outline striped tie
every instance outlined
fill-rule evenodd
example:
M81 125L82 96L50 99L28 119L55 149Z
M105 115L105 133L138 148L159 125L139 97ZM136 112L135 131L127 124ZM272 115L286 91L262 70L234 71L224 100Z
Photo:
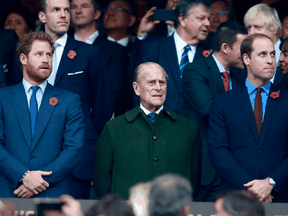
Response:
M183 71L185 66L189 63L188 53L189 49L190 51L191 49L189 45L187 45L184 47L184 51L182 55L179 69L180 71L180 78L182 78Z

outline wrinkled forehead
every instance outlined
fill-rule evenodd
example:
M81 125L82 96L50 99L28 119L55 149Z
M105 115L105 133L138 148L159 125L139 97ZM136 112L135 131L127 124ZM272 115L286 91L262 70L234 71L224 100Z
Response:
M162 67L157 64L149 63L151 64L146 64L141 67L140 74L141 77L152 78L157 76L157 75L162 77L165 78L165 74Z

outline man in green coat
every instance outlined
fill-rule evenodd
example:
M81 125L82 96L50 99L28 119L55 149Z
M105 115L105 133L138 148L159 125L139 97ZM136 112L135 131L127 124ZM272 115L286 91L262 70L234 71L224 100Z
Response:
M162 67L156 63L147 62L139 65L135 71L133 86L135 92L140 98L140 105L120 116L106 123L106 124L97 144L97 151L93 179L94 183L93 186L99 199L108 193L115 193L126 199L128 198L129 188L137 183L149 181L162 174L170 172L179 174L190 181L194 191L193 194L194 199L198 195L201 182L201 138L199 133L197 124L183 117L179 116L163 105L166 98L167 84L168 76Z

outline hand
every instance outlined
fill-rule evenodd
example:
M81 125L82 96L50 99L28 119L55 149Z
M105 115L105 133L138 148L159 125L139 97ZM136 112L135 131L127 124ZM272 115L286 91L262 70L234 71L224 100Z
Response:
M23 182L24 186L35 194L40 194L38 193L44 191L49 187L49 183L45 181L42 177L43 176L48 176L52 174L52 171L49 172L45 171L29 171L25 177L24 176Z
M153 11L157 8L156 7L152 7L151 9L147 11L147 12L143 17L141 20L140 24L138 28L137 35L140 36L147 36L148 33L154 28L155 24L157 24L161 22L159 21L153 21L153 19L152 17L154 13Z
M62 206L61 212L59 211L53 210L45 211L44 214L46 216L84 216L83 212L82 212L80 203L71 196L69 195L63 195L59 198L61 198L61 201L65 202L65 205Z
M263 201L263 203L271 203L272 202L272 198L273 200L274 198L270 193Z
M248 191L250 191L257 195L258 199L262 202L269 194L270 196L271 190L272 192L273 187L270 183L269 179L268 178L261 180L254 180L249 182L243 185L248 188Z
M24 184L21 185L21 186L16 189L13 193L19 197L24 198L29 198L33 196L35 194L27 188L26 188Z
M6 202L5 203L1 202L1 199L0 201L0 216L13 216L15 211L16 211L16 209L14 205L10 203Z

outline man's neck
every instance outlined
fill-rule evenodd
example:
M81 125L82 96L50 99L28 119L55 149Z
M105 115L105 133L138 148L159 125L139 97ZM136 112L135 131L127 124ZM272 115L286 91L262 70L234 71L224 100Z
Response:
M184 40L188 45L193 46L199 44L200 41L197 38L191 39L191 36L190 36L185 32L183 28L179 27L176 30L176 31L180 38L182 38L182 40Z
M87 26L75 27L75 33L80 40L84 42L93 34L97 31L96 26L95 24Z
M107 32L108 36L112 37L115 41L117 41L124 38L128 36L127 30L111 30Z
M227 61L223 55L219 52L214 52L214 54L216 58L225 69L227 71L229 71L231 69L228 62Z
M271 79L265 80L256 79L255 77L250 76L250 74L248 71L247 79L249 82L258 88L259 87L261 87L268 83L270 80Z

